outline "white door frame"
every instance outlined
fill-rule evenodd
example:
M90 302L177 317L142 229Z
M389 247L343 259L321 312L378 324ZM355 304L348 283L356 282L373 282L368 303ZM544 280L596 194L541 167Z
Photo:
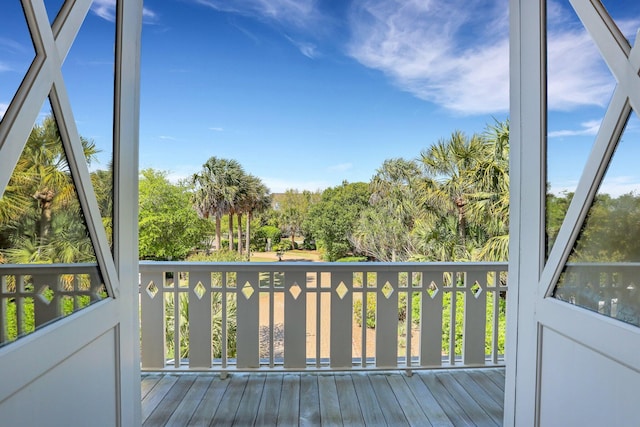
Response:
M2 414L2 405L20 393L32 400L34 396L24 392L71 357L98 340L113 336L112 355L116 366L105 371L117 373L111 380L116 389L103 391L115 397L114 418L118 426L140 426L140 392L138 322L138 259L137 236L139 83L142 0L118 0L116 10L115 86L114 101L114 240L114 257L110 251L76 127L61 70L62 64L91 5L91 0L66 1L54 23L50 25L43 0L21 0L36 49L36 56L21 85L6 112L0 128L0 194L4 190L42 107L49 98L60 130L80 202L103 278L110 297L43 328L0 349L0 418L16 414ZM64 386L83 385L83 378L69 378L68 384L57 384L60 391ZM63 421L86 426L87 419L70 420ZM86 363L94 363L96 372L100 370L100 360L87 360ZM50 394L36 398L43 401L52 398ZM30 402L34 412L38 411L39 404ZM13 402L8 407L22 406ZM98 400L101 396L86 396ZM49 420L54 424L64 420Z
M640 372L640 328L612 319L553 298L554 287L573 246L613 151L612 141L617 141L624 127L626 116L633 106L637 112L640 106L640 48L630 49L600 3L586 0L571 0L572 5L585 25L617 80L617 86L563 224L545 264L545 234L546 152L546 56L545 0L511 0L511 63L511 212L509 281L510 285L507 330L507 381L505 391L505 425L540 425L540 419L543 331L547 330L564 337L630 371Z

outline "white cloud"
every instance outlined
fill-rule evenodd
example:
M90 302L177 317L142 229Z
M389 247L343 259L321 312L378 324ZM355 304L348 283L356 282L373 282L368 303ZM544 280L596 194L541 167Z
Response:
M116 0L94 0L94 1L91 7L91 11L98 16L110 22L115 22ZM150 23L156 21L157 17L156 13L149 9L145 7L143 10L143 21L146 23Z
M293 26L299 29L307 28L310 23L317 21L320 16L316 6L318 0L192 0L196 3L224 12L229 12Z
M581 123L581 129L575 129L571 130L567 129L564 130L552 131L548 133L548 137L551 138L570 136L581 136L596 135L600 127L601 121L599 120L592 120L585 122Z
M353 8L350 21L353 34L348 51L350 55L367 67L377 69L389 76L400 89L407 91L422 99L432 102L458 113L469 114L508 111L509 52L508 47L508 3L503 0L491 6L480 0L465 1L419 0L408 1L398 0L357 0Z
M174 137L163 135L158 136L158 138L162 140L176 141L178 140Z
M209 130L215 131L217 132L221 132L225 130L221 127L210 127Z
M356 0L349 19L353 34L348 50L349 54L365 66L382 71L401 89L415 96L461 114L493 113L507 111L509 106L509 77L508 4L506 0L491 3L483 0ZM608 101L615 82L590 38L573 13L552 1L548 1L550 25L548 40L549 108L553 110L568 110L587 105L604 106ZM618 22L626 35L638 28L639 20Z
M616 177L606 177L598 192L604 194L608 194L613 197L617 197L622 195L631 193L640 194L640 186L639 177L635 176L620 176Z
M9 105L10 104L4 103L0 103L0 120L3 118Z
M317 46L312 43L296 40L290 37L286 36L287 39L305 56L311 59L318 57Z

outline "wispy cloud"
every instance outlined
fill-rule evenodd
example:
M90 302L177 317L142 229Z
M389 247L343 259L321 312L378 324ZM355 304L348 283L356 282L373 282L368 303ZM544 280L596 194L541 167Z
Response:
M225 130L221 127L209 127L209 131L210 130L218 132L222 132Z
M315 44L298 40L293 39L292 37L286 36L287 39L305 56L311 59L315 59L318 56L317 47Z
M548 132L548 137L550 138L564 137L571 136L579 136L596 135L600 127L601 121L599 120L591 120L580 124L582 128L580 129L568 129Z
M177 139L175 137L163 135L158 136L158 138L162 140L177 141Z
M508 107L508 54L508 4L504 0L490 4L481 0L464 1L460 0L447 1L357 0L352 9L350 19L352 38L347 52L364 65L384 72L399 88L450 110L466 114L506 111Z
M195 3L209 7L219 11L235 13L263 20L267 20L293 26L299 29L306 28L311 22L315 22L319 17L317 6L318 0L193 0Z
M0 120L3 118L9 105L10 104L4 103L0 103Z
M348 50L349 54L365 66L382 71L401 89L411 93L415 96L460 114L481 114L508 111L509 78L508 5L506 0L491 3L484 0L430 0L418 1L390 0L356 0L351 12L350 21L353 35ZM573 14L555 2L549 1L548 69L549 81L549 108L553 110L570 110L580 106L591 105L604 106L608 100L615 83L586 31ZM618 21L624 34L636 31L639 21Z
M12 39L4 37L0 37L0 50L6 51L12 53L23 53L27 51L27 48L22 44Z
M351 163L341 163L343 164L332 165L327 169L331 172L343 172L349 170L353 168L353 164Z
M98 16L110 22L115 22L116 0L94 0L94 1L91 7L91 11ZM151 10L145 7L143 10L143 23L154 23L158 18L157 14Z

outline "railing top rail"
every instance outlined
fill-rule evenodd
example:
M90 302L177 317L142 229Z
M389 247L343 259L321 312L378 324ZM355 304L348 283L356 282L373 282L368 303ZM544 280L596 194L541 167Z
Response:
M96 268L98 267L97 263L86 263L66 264L59 263L55 264L0 264L0 275L26 275L57 274L86 274L95 272Z
M215 269L215 271L236 271L241 270L245 271L260 272L270 271L277 272L283 271L302 270L310 272L339 272L350 271L354 272L367 271L416 272L443 271L447 272L507 270L508 262L414 262L398 263L376 262L350 262L346 263L336 262L183 262L161 261L141 261L139 266L140 272L159 272L171 270L208 271Z

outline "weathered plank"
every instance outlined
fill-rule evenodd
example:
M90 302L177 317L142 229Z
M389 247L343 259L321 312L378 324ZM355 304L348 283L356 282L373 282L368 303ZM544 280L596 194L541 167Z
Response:
M453 424L440 404L433 395L431 391L418 375L413 375L410 377L404 377L404 379L419 403L427 418L433 426L446 427L451 427Z
M473 420L465 413L463 409L436 376L434 372L421 372L416 374L425 384L431 392L446 413L448 417L454 425L474 425Z
M323 426L342 426L343 422L340 410L340 404L338 400L335 378L333 375L318 375L318 390L320 409L321 422Z
M222 380L217 375L209 375L210 385L195 411L189 422L188 426L207 426L213 418L224 395L227 387L230 382L230 379Z
M504 369L497 370L495 369L485 369L480 371L486 375L504 392L505 380L505 373Z
M463 409L464 411L475 424L484 426L497 425L501 424L501 420L497 422L491 418L483 408L477 403L466 389L448 372L438 372L434 374L442 383L453 397Z
M142 401L142 421L143 423L156 408L174 384L178 379L178 376L174 375L166 375L159 380Z
M183 398L195 380L195 376L191 375L186 375L182 376L179 376L178 379L167 392L160 403L146 419L142 425L153 426L163 425L166 421L173 413L175 409L179 406Z
M345 426L363 426L365 425L360 406L351 375L345 374L335 374L335 381L342 419Z
M152 388L153 388L162 377L162 375L145 375L141 381L141 399L144 399Z
M302 420L302 416L300 414L300 404L302 400L300 374L285 374L282 379L281 385L282 389L280 394L280 398L277 419L277 425L285 427L295 425Z
M241 398L239 405L240 410L238 410L234 419L233 425L240 426L252 426L255 422L263 393L265 381L266 379L265 374L251 374L249 377Z
M187 426L190 420L212 381L206 376L197 376L186 394L182 398L180 403L167 422L166 426L178 427L179 426Z
M239 405L241 399L248 380L248 376L243 374L239 374L237 375L231 375L228 379L229 383L226 389L215 414L209 425L216 426L229 426L233 425Z
M504 391L499 387L484 374L482 372L475 370L464 370L465 374L471 378L484 389L488 396L490 396L502 409L504 404Z
M320 425L320 409L318 389L317 375L307 374L302 374L300 381L300 413L299 426L316 426Z
M273 426L277 424L278 415L280 403L280 398L283 386L283 375L279 374L270 374L266 376L262 397L255 422L255 426Z
M354 386L364 420L367 426L387 426L381 407L377 403L377 399L371 383L368 378L367 374L361 373L353 373L352 378Z
M387 380L409 424L413 426L430 426L432 425L428 418L405 381L400 375L389 375Z
M369 374L369 380L370 380L377 399L378 404L381 408L386 421L388 425L395 426L409 425L401 408L388 382L385 374Z
M462 371L463 372L457 372L454 379L467 391L471 398L477 402L480 408L485 412L498 424L502 424L503 416L503 404L500 404L490 396L485 389L470 376L466 372Z

